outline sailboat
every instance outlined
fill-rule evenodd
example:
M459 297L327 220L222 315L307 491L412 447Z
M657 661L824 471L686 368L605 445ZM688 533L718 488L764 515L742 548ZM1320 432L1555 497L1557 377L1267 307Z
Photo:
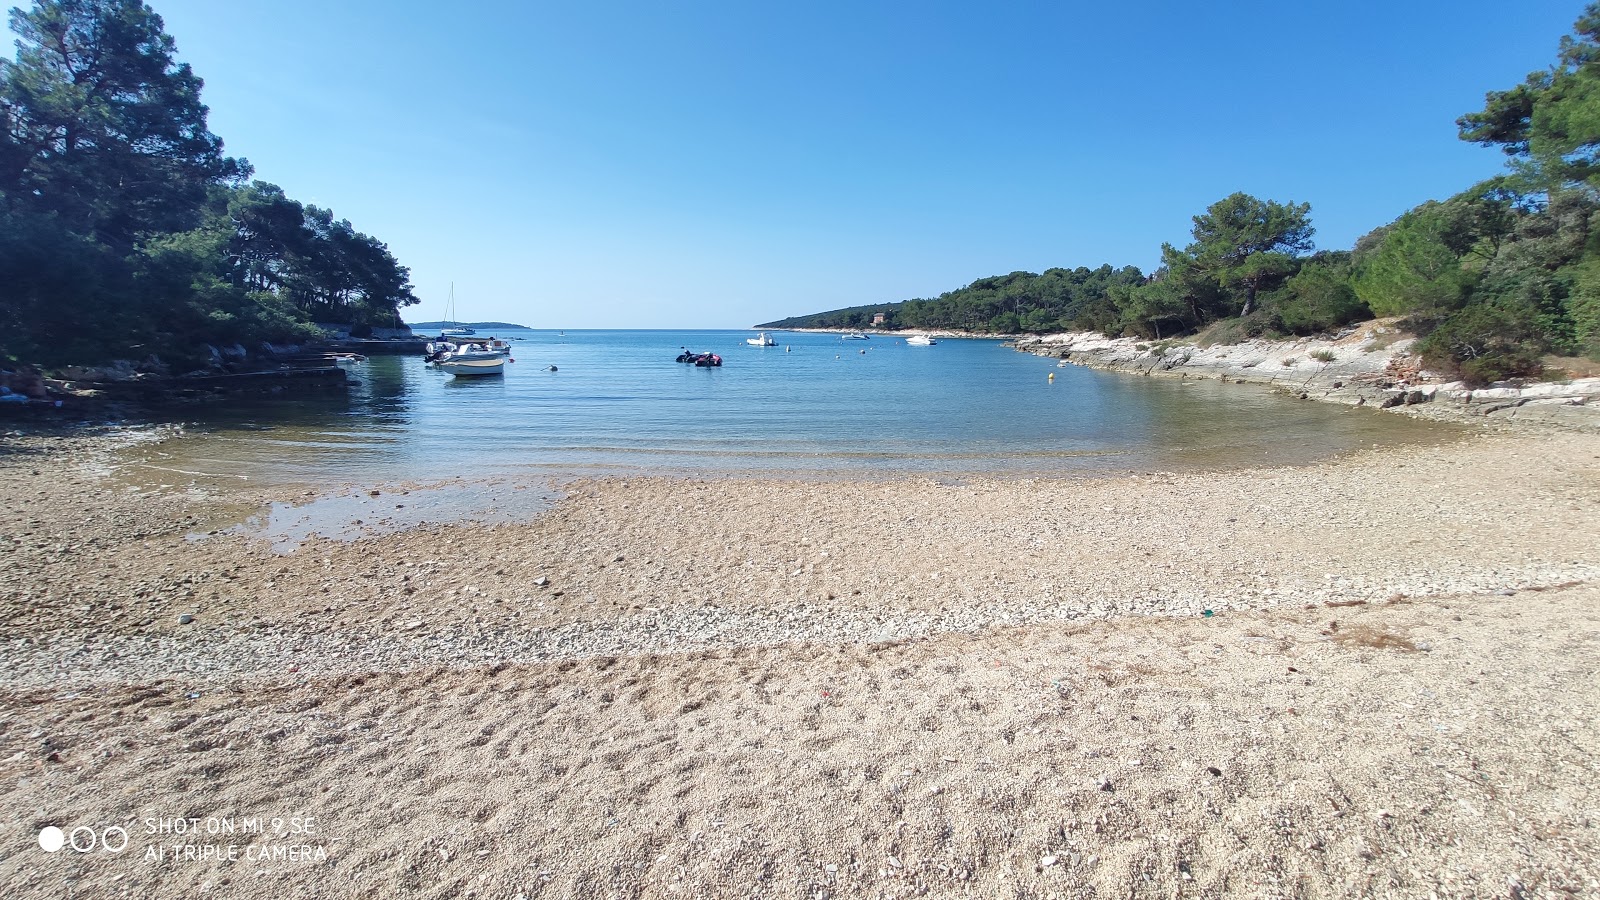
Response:
M459 337L475 335L475 330L470 327L462 326L455 320L455 308L454 287L452 281L446 307L446 320L452 327L441 329L441 337Z

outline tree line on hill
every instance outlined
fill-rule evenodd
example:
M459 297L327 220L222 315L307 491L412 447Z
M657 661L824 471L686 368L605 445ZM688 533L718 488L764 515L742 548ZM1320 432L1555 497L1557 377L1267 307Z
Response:
M1440 202L1429 201L1362 237L1351 250L1315 251L1309 205L1262 200L1240 192L1224 198L1193 219L1192 241L1182 249L1164 244L1158 269L1147 275L1135 267L1060 268L985 278L937 297L847 308L771 322L758 327L866 328L881 314L884 328L947 329L1003 334L1082 330L1159 339L1200 333L1206 341L1227 343L1258 336L1306 335L1378 316L1403 316L1403 326L1421 337L1416 347L1428 366L1475 383L1539 374L1546 354L1585 355L1600 361L1600 3L1590 3L1560 45L1555 63L1508 90L1488 93L1484 108L1457 121L1460 139L1502 149L1509 158L1507 172Z
M15 61L0 59L0 356L46 365L156 355L175 366L197 366L210 357L206 347L306 339L319 334L311 322L344 323L359 330L396 321L398 308L417 302L408 274L384 245L326 209L299 203L275 185L253 180L249 162L224 155L222 140L208 130L201 79L175 58L176 46L159 16L139 0L37 0L30 10L12 9L9 26L18 36Z

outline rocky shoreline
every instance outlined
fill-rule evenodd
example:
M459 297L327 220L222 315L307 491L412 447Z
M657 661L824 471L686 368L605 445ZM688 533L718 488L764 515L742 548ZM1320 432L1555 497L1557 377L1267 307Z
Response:
M34 365L14 364L0 368L0 413L39 415L62 409L68 415L84 410L126 406L136 410L128 417L136 420L139 406L243 394L298 394L346 390L350 382L345 366L371 355L422 355L427 339L412 335L409 330L379 329L383 335L359 339L326 325L327 337L302 344L273 345L265 342L253 351L237 344L221 348L208 345L205 367L181 373L154 355L139 362L124 359L98 366L63 366L47 372Z
M1374 320L1325 336L1202 347L1187 340L1154 341L1131 338L1110 338L1098 333L1068 333L1014 339L1016 349L1100 370L1148 376L1215 379L1231 383L1262 385L1304 399L1374 407L1432 419L1461 422L1510 422L1600 432L1600 378L1580 378L1553 382L1504 383L1476 389L1441 379L1421 369L1408 352L1414 339L1399 332L1391 320Z

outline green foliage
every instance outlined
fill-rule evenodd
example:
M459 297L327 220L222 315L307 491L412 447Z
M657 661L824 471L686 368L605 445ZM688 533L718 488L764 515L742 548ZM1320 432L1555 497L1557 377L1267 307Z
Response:
M891 329L951 328L981 333L1042 333L1076 328L1109 329L1120 323L1119 309L1111 294L1144 281L1137 267L1052 269L1040 274L1022 272L982 279L933 299L914 299L899 303L854 307L775 321L758 326L766 328L869 328L875 314L886 315L883 327Z
M1523 83L1504 91L1489 92L1483 110L1462 116L1457 123L1461 138L1488 146L1498 146L1518 163L1516 171L1532 191L1545 191L1578 184L1600 189L1600 44L1600 3L1590 3L1575 24L1574 34L1562 38L1554 67L1530 74Z
M124 260L104 245L73 232L55 215L36 216L0 211L0 290L4 296L0 306L0 354L30 361L51 363L97 358L96 328L123 335L129 344L137 344L141 327L135 310L117 301L131 289L131 274Z
M1309 218L1309 204L1279 203L1238 192L1211 205L1204 214L1194 217L1193 242L1181 252L1169 245L1163 247L1163 264L1181 286L1194 318L1203 320L1230 315L1250 315L1260 294L1276 288L1299 269L1298 256L1311 250L1314 231Z
M1138 285L1124 286L1110 295L1120 311L1120 334L1127 336L1162 338L1189 330L1193 322L1192 308L1180 280L1168 277Z
M884 313L887 328L950 328L982 333L1037 333L1075 329L1158 338L1189 332L1206 322L1250 311L1257 295L1279 287L1299 269L1298 254L1310 249L1309 206L1262 201L1241 193L1225 198L1194 219L1195 242L1182 251L1166 246L1161 271L1147 280L1136 267L1053 268L1041 274L1022 272L982 279L936 298L842 309L765 323L759 327L867 328L875 314Z
M1568 309L1573 323L1574 339L1580 347L1592 353L1600 349L1600 257L1591 257L1573 269L1573 290L1569 300Z
M1547 348L1543 340L1533 311L1525 307L1485 303L1470 306L1451 316L1416 344L1416 349L1428 367L1460 379L1473 387L1508 378L1538 375L1541 369L1540 356Z
M1462 139L1487 146L1498 146L1517 163L1515 170L1529 191L1556 191L1562 187L1583 186L1600 190L1600 3L1589 3L1574 26L1572 34L1562 38L1554 66L1529 75L1523 82L1507 91L1489 91L1482 108L1456 120Z
M418 302L410 288L407 269L397 263L384 244L353 229L348 220L335 220L331 211L312 206L303 207L274 185L259 182L230 192L215 213L228 222L228 239L218 250L230 282L238 288L281 295L312 320L371 326L388 323L398 308Z
M1377 315L1438 314L1461 307L1475 280L1476 275L1462 266L1463 238L1452 230L1454 221L1441 204L1430 202L1404 214L1382 237L1377 247L1364 258L1354 283L1357 296Z
M1284 331L1299 335L1313 334L1369 318L1372 313L1357 295L1350 281L1349 254L1327 254L1309 262L1265 303L1266 311L1276 318Z
M175 45L159 17L139 0L37 0L31 10L13 10L10 22L19 37L16 61L0 61L0 318L5 353L46 365L162 355L168 362L204 364L212 357L206 346L301 340L317 335L312 320L362 325L391 322L398 308L415 302L408 275L383 245L322 208L303 207L269 184L242 185L250 166L222 155L222 141L208 130L199 77L175 59Z
M1578 291L1579 279L1596 243L1600 243L1600 228L1595 228L1600 207L1590 192L1563 190L1547 195L1542 209L1520 216L1512 233L1495 256L1486 263L1472 301L1528 310L1542 342L1554 351L1566 353L1579 352L1586 342L1578 323L1582 298Z
M0 101L7 139L0 147L0 191L20 207L57 214L69 228L126 250L140 233L192 227L209 183L242 174L248 165L222 156L222 143L206 126L207 108L198 100L202 81L185 65L176 64L174 40L164 32L161 18L138 0L41 0L30 10L12 10L10 25L19 36L17 61L0 66Z
M1109 333L1155 337L1193 331L1212 321L1236 316L1249 317L1256 311L1259 298L1281 286L1300 266L1298 255L1312 248L1308 205L1259 200L1247 194L1236 193L1211 205L1204 214L1193 218L1193 242L1181 250L1168 243L1162 247L1162 266L1148 282L1110 293L1118 314L1114 328L1102 328Z
M141 266L136 275L141 298L151 314L166 314L167 353L193 352L226 336L238 343L253 346L263 342L299 342L319 336L318 330L306 321L288 298L266 290L243 290L226 280L219 262L235 233L226 219L213 219L203 228L163 236L150 242L137 259ZM169 298L187 296L187 302L173 308Z

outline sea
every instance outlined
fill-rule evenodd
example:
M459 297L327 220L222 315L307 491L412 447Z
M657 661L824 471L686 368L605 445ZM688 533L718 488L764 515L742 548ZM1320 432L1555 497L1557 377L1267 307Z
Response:
M169 414L184 425L182 439L163 443L150 468L264 482L328 485L527 475L652 474L829 478L932 476L1061 477L1135 471L1209 470L1309 463L1360 448L1439 440L1443 427L1373 410L1301 401L1259 387L1099 372L1016 351L990 339L941 338L935 346L913 346L889 335L846 341L839 334L771 332L777 346L750 346L751 330L502 330L492 333L513 343L513 359L501 377L459 378L425 365L418 356L375 356L353 366L348 394L234 399L191 405ZM686 349L721 354L723 366L706 369L674 361Z

